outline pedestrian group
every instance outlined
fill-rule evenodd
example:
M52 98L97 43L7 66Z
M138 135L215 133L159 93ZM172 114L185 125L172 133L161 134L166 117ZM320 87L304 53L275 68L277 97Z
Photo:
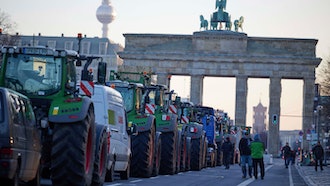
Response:
M242 137L239 142L240 161L240 165L242 170L242 178L246 178L248 175L251 179L253 174L255 179L258 179L258 170L260 170L260 176L263 181L265 174L265 168L264 164L263 155L265 151L265 147L264 143L260 139L259 134L255 134L254 139L251 138L249 132L243 131ZM233 152L234 148L234 144L230 141L230 137L227 136L221 148L223 152L223 161L225 169L229 169L232 159ZM321 171L323 171L323 166L322 162L324 157L324 150L319 140L318 142L312 149L313 157L315 161L315 171L317 171L319 166ZM288 141L285 145L281 150L284 161L285 167L288 168L289 164L295 164L295 160L296 152L290 148Z
M254 140L251 139L249 132L245 131L243 131L243 136L240 141L239 143L240 161L240 165L242 169L242 178L246 178L248 175L251 179L253 174L255 179L258 179L258 170L260 170L260 173L261 179L264 179L265 174L265 170L263 158L263 155L265 151L265 146L263 142L261 142L260 137L257 133L256 135L255 133ZM231 158L231 153L233 150L233 145L230 141L230 137L226 137L225 141L222 146L223 156L224 161L225 169L229 169L230 162Z

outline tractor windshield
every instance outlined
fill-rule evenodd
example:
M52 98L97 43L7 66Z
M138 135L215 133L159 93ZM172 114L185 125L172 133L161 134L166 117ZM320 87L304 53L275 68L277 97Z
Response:
M27 55L27 54L16 54L8 57L7 60L6 70L5 77L5 86L12 89L27 95L32 95L45 96L53 94L57 92L61 87L61 68L61 58L54 58L54 56Z
M132 88L124 87L116 87L116 90L120 92L123 98L125 104L125 108L127 112L131 112L129 111L133 110L134 102L133 103L134 94L134 90Z

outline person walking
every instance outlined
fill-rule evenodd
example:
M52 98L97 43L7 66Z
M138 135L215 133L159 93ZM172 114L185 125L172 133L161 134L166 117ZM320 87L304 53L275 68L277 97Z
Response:
M290 161L291 153L291 149L287 141L286 144L286 145L282 147L282 153L284 157L285 165L285 166L287 169Z
M261 179L264 179L265 173L265 169L264 165L263 156L265 149L264 143L260 141L260 139L259 134L255 134L254 139L254 140L251 144L251 154L253 165L253 172L255 179L258 179L258 164L260 168L260 171Z
M319 140L316 145L312 148L313 156L314 154L315 164L315 171L317 171L318 163L320 164L320 168L322 172L323 170L323 165L322 163L324 155L324 151L322 146Z
M252 166L251 149L250 147L252 139L250 137L249 133L246 131L245 131L242 138L241 139L239 143L240 159L240 163L242 170L243 175L242 178L246 178L247 174L246 163L248 166L248 173L250 178L252 178Z
M226 137L225 141L222 146L223 156L224 161L225 169L229 169L230 165L230 161L232 152L233 150L233 146L230 140L230 136Z

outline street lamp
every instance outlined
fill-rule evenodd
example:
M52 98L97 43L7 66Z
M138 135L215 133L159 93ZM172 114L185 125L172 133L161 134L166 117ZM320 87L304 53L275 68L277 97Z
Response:
M78 54L80 54L80 48L81 46L82 34L80 33L77 34L78 44L78 52L77 50Z
M317 105L316 109L317 115L317 133L318 137L317 135L317 140L320 141L320 130L321 126L319 125L321 125L320 121L321 111L323 108L323 106L321 105Z

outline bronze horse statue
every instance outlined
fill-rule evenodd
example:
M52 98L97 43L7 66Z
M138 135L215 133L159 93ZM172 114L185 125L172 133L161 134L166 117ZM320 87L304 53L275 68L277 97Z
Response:
M238 19L240 20L236 20L234 21L235 31L238 32L238 30L240 27L243 32L243 27L244 17L242 16Z
M205 30L208 30L208 21L204 19L203 15L200 15L200 31L203 27Z

